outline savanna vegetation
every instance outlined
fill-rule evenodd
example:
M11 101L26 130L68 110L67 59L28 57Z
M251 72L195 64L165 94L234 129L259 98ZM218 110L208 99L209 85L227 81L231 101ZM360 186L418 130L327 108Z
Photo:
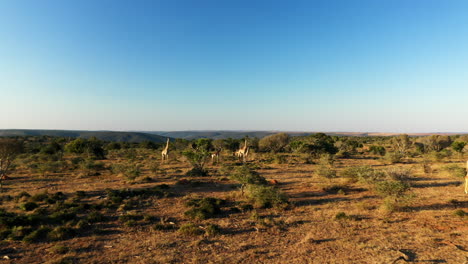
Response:
M332 136L321 133L297 136L281 133L259 138L247 138L249 152L244 163L232 154L244 145L245 139L172 139L169 144L169 161L161 161L161 151L166 145L147 140L137 143L103 141L96 138L82 138L35 136L0 138L0 256L4 263L309 263L398 263L411 262L444 263L465 263L468 256L468 202L463 190L463 179L466 174L466 155L468 136L452 136L436 135L413 137L407 135L366 137ZM211 157L216 150L220 151L219 161Z

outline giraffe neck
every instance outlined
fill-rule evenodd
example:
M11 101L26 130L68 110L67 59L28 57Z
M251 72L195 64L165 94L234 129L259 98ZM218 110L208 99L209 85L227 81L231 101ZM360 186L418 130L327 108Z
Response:
M169 146L169 140L168 138L166 145L165 150L167 150Z

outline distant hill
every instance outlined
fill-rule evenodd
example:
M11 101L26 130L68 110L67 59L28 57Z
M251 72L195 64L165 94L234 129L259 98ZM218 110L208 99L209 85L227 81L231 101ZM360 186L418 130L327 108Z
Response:
M95 137L101 140L119 142L125 142L138 143L144 141L150 141L158 143L162 143L166 142L166 137L160 136L160 135L137 132L126 132L104 131L88 131L66 130L35 130L13 129L8 130L0 130L0 137L15 136L44 136L42 135L51 136L63 137L80 138L86 138Z
M277 131L225 131L219 130L221 131L146 131L143 133L155 134L167 137L176 138L181 138L189 140L194 139L202 138L221 139L231 138L235 139L239 139L245 137L245 136L261 138L270 135L283 132L288 134L291 136L307 136L319 132L299 132ZM358 137L373 136L393 136L398 135L403 133L368 132L324 132L325 134L333 136L354 136ZM438 132L436 133L406 133L410 136L417 136L440 135L456 135L467 134L465 133L443 132Z
M298 132L276 131L146 131L144 133L155 134L168 137L177 138L181 138L189 140L194 139L203 138L220 139L224 139L229 138L238 139L242 138L246 136L251 137L262 138L266 136L274 134L283 132L288 134L291 136L307 136L318 132ZM330 135L353 136L367 136L367 133L325 133Z
M161 135L167 137L187 139L188 140L201 138L222 139L231 138L235 139L239 139L245 137L245 136L261 138L273 134L277 133L279 132L267 131L148 131L144 133Z

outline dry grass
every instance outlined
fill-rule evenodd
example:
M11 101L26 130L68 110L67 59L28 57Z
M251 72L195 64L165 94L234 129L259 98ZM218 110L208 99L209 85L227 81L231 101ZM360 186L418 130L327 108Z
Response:
M278 188L287 194L292 204L287 209L275 208L266 209L258 208L252 211L245 206L249 200L238 191L239 183L228 179L220 168L225 165L235 165L232 161L208 166L211 177L191 177L188 182L180 182L191 167L188 163L173 160L155 167L151 162L159 162L154 159L139 161L140 173L131 181L108 170L100 171L100 175L80 177L80 172L52 173L44 177L20 168L7 183L1 197L16 196L23 190L31 194L63 192L67 197L86 195L82 200L93 205L107 200L106 189L144 189L167 183L171 196L165 197L125 198L125 205L118 209L105 208L100 211L106 218L105 222L96 224L93 230L61 241L59 248L54 242L26 243L18 241L0 241L0 257L9 256L1 263L91 263L392 263L403 256L413 262L428 263L466 263L468 255L468 219L457 210L467 211L468 203L459 179L449 176L444 168L449 164L463 166L462 162L447 160L432 163L432 173L425 174L421 159L413 158L411 164L397 164L403 170L410 170L412 177L408 180L416 197L398 211L381 210L384 201L368 184L358 181L350 181L340 176L344 169L355 166L367 166L384 171L394 165L384 165L378 160L364 158L339 160L334 164L338 177L329 179L316 176L320 165L305 164L300 157L290 156L288 164L260 163L261 154L256 153L256 159L248 162L267 180L276 179ZM188 199L211 197L226 200L219 212L208 218L192 218L185 215ZM17 208L21 201L2 199L0 207L19 213L30 213ZM111 157L103 162L106 167L121 161ZM178 230L189 227L197 231L189 234ZM138 180L150 176L152 182Z

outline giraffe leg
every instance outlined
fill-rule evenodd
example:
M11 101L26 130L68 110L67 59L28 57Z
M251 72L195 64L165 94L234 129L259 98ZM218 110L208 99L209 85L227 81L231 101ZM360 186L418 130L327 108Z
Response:
M465 194L468 194L468 174L465 178Z

